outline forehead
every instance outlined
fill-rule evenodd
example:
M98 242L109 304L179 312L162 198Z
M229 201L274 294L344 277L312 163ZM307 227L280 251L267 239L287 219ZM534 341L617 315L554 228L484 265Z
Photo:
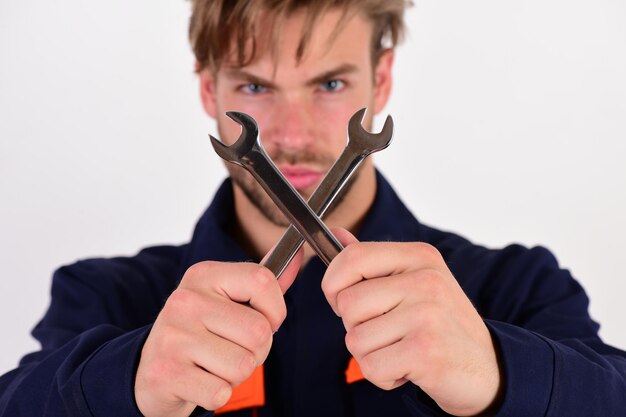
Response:
M330 10L320 15L310 29L309 39L300 57L299 50L303 33L306 29L307 17L305 12L296 12L283 20L273 33L271 27L264 31L260 29L254 39L256 44L253 59L243 67L239 66L238 56L240 51L236 50L236 42L233 42L233 49L227 58L223 69L262 69L264 73L271 69L275 77L280 77L279 73L283 70L290 69L296 70L305 77L307 72L323 71L326 67L346 64L363 65L370 62L371 54L372 23L358 14L351 15L342 20L342 12L338 10ZM244 53L250 53L253 47L250 40Z

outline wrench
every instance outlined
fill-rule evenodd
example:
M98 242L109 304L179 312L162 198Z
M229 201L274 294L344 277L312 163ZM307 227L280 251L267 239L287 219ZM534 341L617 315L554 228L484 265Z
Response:
M255 121L245 113L235 112L227 112L226 115L242 126L242 131L240 136L234 144L227 146L214 137L210 135L211 142L217 154L223 159L241 166L250 172L274 202L327 265L343 248L326 226L279 171L264 150L258 138L258 127Z
M391 116L387 116L381 132L376 134L366 131L361 124L367 109L363 108L355 113L351 118L348 125L348 142L344 150L307 202L308 206L321 218L363 161L372 153L382 150L389 146L393 135L393 120ZM294 226L289 226L279 242L264 263L278 278L305 241Z

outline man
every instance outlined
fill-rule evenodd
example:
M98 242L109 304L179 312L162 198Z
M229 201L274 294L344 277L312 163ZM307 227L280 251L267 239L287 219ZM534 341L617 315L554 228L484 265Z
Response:
M326 268L308 249L301 251L279 280L258 263L279 239L288 222L247 173L229 164L230 181L226 181L197 225L192 241L185 246L148 248L132 258L86 261L58 270L54 277L52 305L33 333L42 342L42 350L23 359L20 367L0 379L2 415L118 415L173 416L204 415L203 409L236 415L280 416L421 415L617 416L626 406L626 354L603 344L597 335L597 325L588 317L586 294L545 249L513 246L497 252L476 246L461 238L417 223L384 179L367 160L326 221L347 248ZM196 57L202 102L207 113L217 120L221 140L231 144L239 134L239 127L223 115L231 109L251 114L259 124L263 145L292 185L307 199L344 146L347 121L358 108L367 107L366 128L385 104L391 92L393 48L401 33L403 1L194 1L190 35Z

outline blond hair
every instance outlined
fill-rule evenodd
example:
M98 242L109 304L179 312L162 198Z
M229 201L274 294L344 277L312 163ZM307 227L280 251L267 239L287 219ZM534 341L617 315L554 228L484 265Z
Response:
M409 0L192 0L192 11L189 28L189 38L198 66L198 71L208 68L214 70L218 69L228 55L235 50L237 66L245 66L255 58L258 41L256 37L258 33L269 33L275 46L282 22L296 12L304 11L306 16L303 33L301 33L295 59L300 60L307 47L314 25L322 14L331 9L340 10L342 14L341 20L335 31L335 35L350 17L359 13L371 21L373 25L371 44L372 63L377 62L379 55L385 48L394 47L401 41L405 30L403 20L404 10L411 4Z

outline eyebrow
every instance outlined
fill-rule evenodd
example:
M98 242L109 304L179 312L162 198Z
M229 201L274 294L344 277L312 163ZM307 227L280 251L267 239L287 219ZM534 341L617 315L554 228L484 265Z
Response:
M346 64L341 65L334 69L324 72L319 75L312 78L306 84L310 86L319 84L326 81L342 76L348 75L358 71L358 67L353 64Z
M324 72L306 81L307 86L316 85L328 80L336 78L340 76L347 75L358 71L357 65L345 63L333 69ZM253 84L257 84L269 87L270 88L274 88L277 86L271 81L257 76L247 71L236 68L230 68L226 70L227 75L233 78L244 80Z

